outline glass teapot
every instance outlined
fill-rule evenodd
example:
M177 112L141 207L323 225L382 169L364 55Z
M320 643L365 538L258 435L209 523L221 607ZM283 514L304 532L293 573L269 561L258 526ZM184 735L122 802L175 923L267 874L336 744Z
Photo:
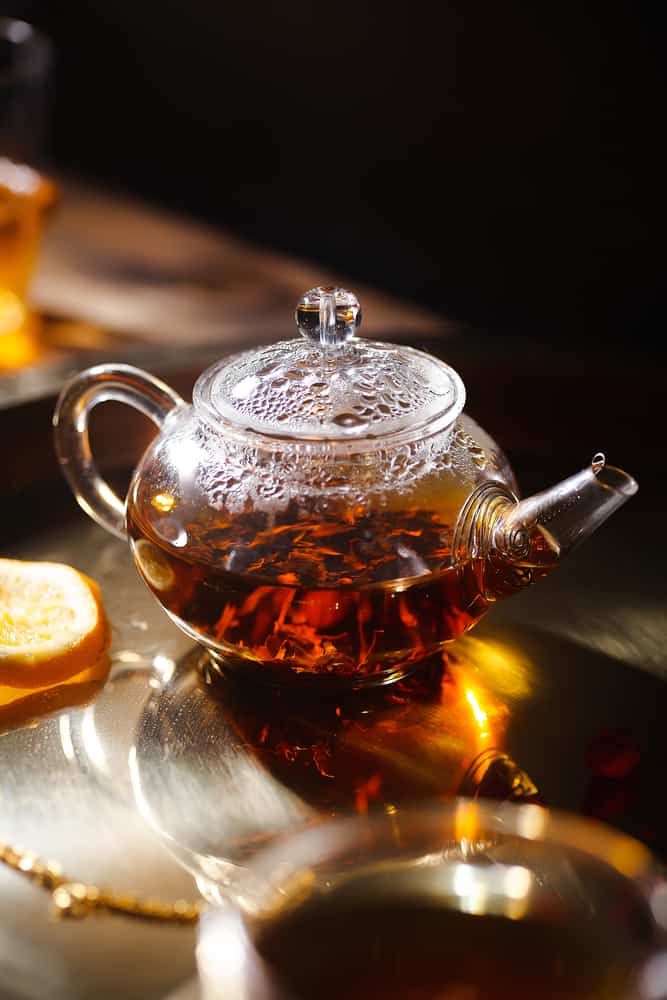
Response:
M596 455L589 467L551 488L519 502L513 472L498 445L463 412L466 391L458 373L440 360L408 347L358 339L361 310L354 294L323 286L301 296L295 316L302 337L224 358L198 377L190 406L163 382L129 365L101 365L83 372L63 389L54 416L56 447L63 470L82 508L103 527L129 541L140 575L173 621L226 667L237 667L274 683L293 680L354 687L391 682L475 624L492 604L548 574L573 545L587 536L638 489L634 479ZM110 398L128 403L151 418L160 430L135 469L126 501L117 496L96 470L88 439L88 414L93 406Z

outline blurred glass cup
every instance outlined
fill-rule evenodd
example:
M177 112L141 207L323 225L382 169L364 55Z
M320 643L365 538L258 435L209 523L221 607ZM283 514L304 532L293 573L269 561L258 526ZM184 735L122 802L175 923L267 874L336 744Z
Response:
M24 21L0 17L0 369L15 368L29 363L38 355L37 322L26 306L26 296L38 249L45 210L54 203L56 191L54 184L27 164L36 162L42 146L48 99L48 82L52 59L51 45L43 35Z
M385 1000L459 1000L472 998L566 1000L656 1000L667 997L667 885L647 849L636 841L601 825L534 806L459 800L329 822L297 834L258 854L229 892L234 905L206 911L200 924L197 957L203 1000L282 1000L381 997Z
M18 162L35 163L42 151L49 96L48 83L52 66L52 46L48 39L31 25L24 21L0 17L0 155Z

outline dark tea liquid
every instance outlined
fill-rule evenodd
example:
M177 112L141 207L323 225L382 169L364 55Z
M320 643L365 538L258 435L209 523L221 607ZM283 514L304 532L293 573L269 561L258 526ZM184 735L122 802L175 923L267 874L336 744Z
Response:
M354 679L384 678L405 673L405 665L422 659L471 627L489 607L488 579L499 594L522 588L555 565L555 556L542 535L536 532L531 556L521 566L473 561L451 566L451 525L442 522L437 514L423 510L385 511L375 514L348 512L344 519L305 518L288 509L278 517L253 512L201 523L180 521L177 531L168 518L128 513L128 526L141 574L164 606L180 621L204 637L227 658L258 662L275 672L342 676Z
M408 895L400 891L388 893L387 884L395 875L359 877L339 888L312 897L297 907L252 928L264 987L255 994L293 1000L424 1000L629 1000L630 956L603 939L602 932L581 925L553 924L531 919L512 920L501 916L478 916L457 912L438 902L437 893Z

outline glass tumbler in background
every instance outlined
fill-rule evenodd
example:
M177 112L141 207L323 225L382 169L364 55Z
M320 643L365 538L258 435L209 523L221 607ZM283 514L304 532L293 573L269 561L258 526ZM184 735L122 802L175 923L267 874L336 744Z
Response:
M49 104L49 83L53 59L51 43L42 33L26 22L0 16L0 156L6 157L18 163L36 164L42 152Z
M208 911L201 921L197 954L203 1000L370 1000L587 1000L657 1000L667 997L667 885L647 849L631 838L591 822L532 806L458 800L331 822L304 831L258 854L233 890L233 905Z
M48 83L52 60L51 45L45 37L26 22L0 17L0 371L20 367L33 361L39 352L36 317L31 316L26 304L26 297L39 245L45 211L55 201L55 186L34 168L42 148L48 101Z

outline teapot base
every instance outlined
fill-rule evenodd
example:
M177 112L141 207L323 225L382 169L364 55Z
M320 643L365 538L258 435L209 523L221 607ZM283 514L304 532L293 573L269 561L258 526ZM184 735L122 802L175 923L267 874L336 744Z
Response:
M268 667L260 663L217 652L204 647L198 665L206 683L215 683L216 678L224 679L230 674L243 677L254 683L273 688L285 688L323 694L355 691L383 687L403 679L413 673L424 660L401 660L373 673L345 674L330 672L299 671L287 665L284 670L276 669L274 664Z

